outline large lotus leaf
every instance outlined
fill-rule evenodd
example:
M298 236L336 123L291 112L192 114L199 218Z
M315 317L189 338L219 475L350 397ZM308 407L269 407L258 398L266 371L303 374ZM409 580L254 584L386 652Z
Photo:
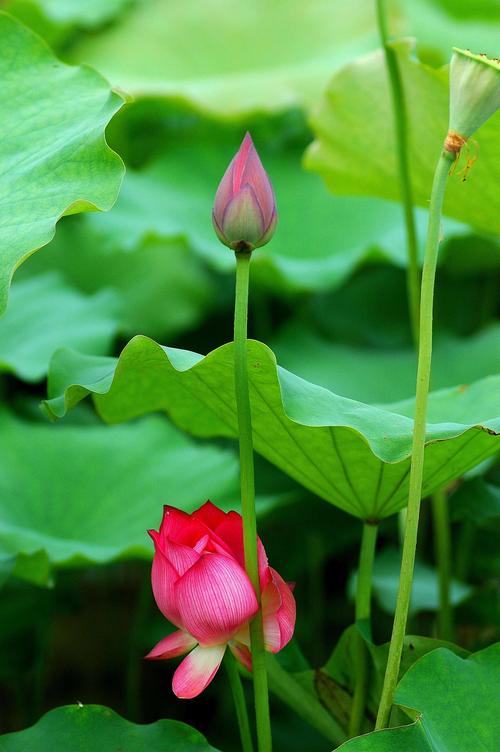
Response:
M333 193L364 194L394 199L399 196L399 188L394 131L387 121L391 103L384 57L381 51L376 51L343 68L331 79L321 105L311 121L317 138L308 151L307 166L322 175ZM410 46L404 42L394 45L406 95L408 113L410 173L416 202L424 206L428 204L435 165L448 127L448 72L446 68L433 69L410 57ZM458 218L487 232L500 233L500 198L497 188L500 177L500 113L496 113L477 133L477 143L471 144L471 155L477 151L478 157L465 183L457 174L449 180L444 208L446 215Z
M0 35L2 46L0 61L0 77L2 81L2 96L0 100L0 119L2 123L2 137L0 145L0 198L2 205L0 220L0 314L5 309L10 281L15 270L30 254L50 241L54 234L57 221L63 214L91 210L108 210L114 203L122 180L124 168L120 159L106 144L103 131L111 117L123 104L122 98L110 90L109 84L95 71L86 67L70 67L57 61L41 39L8 15L0 13Z
M281 364L298 375L346 397L371 403L382 403L410 397L415 391L416 369L416 355L413 347L387 349L360 346L331 342L299 322L291 320L272 342L272 346ZM434 389L470 383L484 377L500 373L500 325L495 324L466 339L439 332L434 339L432 369L432 385Z
M72 50L72 59L90 63L107 75L112 82L138 97L150 95L185 99L224 118L254 111L273 111L315 100L334 69L361 51L372 48L377 41L373 9L363 0L352 0L348 5L340 1L311 0L291 3L287 0L255 0L250 4L245 0L235 0L229 5L223 0L192 0L188 3L173 3L168 0L150 0L135 5L117 25L100 35L85 39Z
M4 7L10 14L22 17L26 14L37 11L45 16L47 20L57 25L65 26L76 26L90 29L101 25L113 19L130 4L132 0L88 0L84 3L79 0L7 0Z
M118 326L118 314L119 306L117 298L110 290L104 290L91 296L86 296L66 284L57 273L49 273L17 282L12 287L9 307L5 315L0 321L0 370L11 372L27 381L39 381L46 375L50 358L55 350L63 346L75 346L79 351L99 355L107 355Z
M342 397L308 382L277 366L274 353L261 343L249 340L248 352L255 448L267 459L315 493L351 513L364 519L383 518L404 507L406 502L413 427L413 402L402 402L387 408L376 407ZM49 415L59 416L91 392L98 411L107 422L118 422L151 411L165 410L181 428L198 436L237 436L234 396L233 344L224 345L204 357L191 352L163 347L145 337L137 336L127 345L118 360L84 356L69 350L61 350L55 355L49 377L49 401L44 404ZM430 398L423 494L427 494L451 481L499 449L500 418L499 414L500 376L485 379L469 386L435 392Z
M296 290L323 289L338 285L365 261L382 260L404 267L407 261L400 206L393 202L361 197L351 198L331 196L318 177L305 172L301 163L302 150L289 146L277 148L273 138L266 140L264 132L256 144L276 191L279 217L276 233L269 245L254 255L252 270L253 278L275 287L286 287ZM234 269L234 257L216 238L210 218L215 192L223 171L238 147L242 134L241 128L220 132L213 128L209 134L194 132L191 139L173 138L175 145L140 171L128 171L117 205L108 214L84 218L99 236L104 248L132 250L151 237L167 240L183 239L217 269L225 271ZM468 234L467 227L456 222L448 222L445 228L449 236L462 238ZM423 239L428 213L419 209L417 216L419 232Z
M358 642L361 635L367 647L370 675L369 679L366 714L370 717L372 725L367 721L365 730L370 730L373 726L379 704L389 649L389 643L377 645L367 639L361 626L352 625L343 632L326 664L317 672L303 671L300 676L301 681L315 691L321 701L340 722L347 729L355 683ZM424 655L437 648L444 647L462 657L467 657L468 652L451 643L431 638L414 635L405 635L399 675L400 680L414 663Z
M45 422L27 422L4 411L0 416L0 558L7 560L17 557L16 565L22 569L23 562L17 560L45 550L52 566L65 566L84 562L101 563L125 557L151 557L152 551L146 530L159 524L163 503L170 503L190 511L209 498L227 508L237 508L239 498L238 465L235 453L227 449L197 444L160 417L152 416L129 425L111 427L99 425L49 425Z
M412 666L402 679L396 691L395 702L417 717L413 724L367 734L348 741L338 748L343 752L409 752L468 752L472 750L492 752L500 746L500 718L498 712L498 688L500 680L500 644L495 644L465 659L444 648L440 648L425 655Z
M167 241L150 237L133 248L110 247L106 238L94 232L94 228L81 217L71 217L61 222L56 236L47 248L24 265L19 275L24 278L56 268L73 285L86 293L96 293L104 287L112 288L121 302L118 319L120 332L131 337L138 332L152 336L169 339L190 328L194 328L207 311L218 302L212 275L202 262L184 243ZM81 349L75 341L74 347Z
M91 748L95 752L142 752L146 749L151 752L217 752L198 731L183 723L170 720L162 720L149 724L136 724L129 722L107 707L96 705L79 704L60 707L47 713L34 725L22 731L6 734L0 737L0 752L88 752Z
M399 17L392 27L399 32L398 36L407 35L416 37L418 52L427 58L443 63L448 62L451 50L454 46L479 50L493 57L498 53L498 39L500 28L499 6L497 0L476 0L472 3L468 0L398 0Z

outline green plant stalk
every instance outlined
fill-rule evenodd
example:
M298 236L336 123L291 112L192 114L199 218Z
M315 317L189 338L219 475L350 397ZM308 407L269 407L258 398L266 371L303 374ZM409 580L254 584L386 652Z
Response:
M412 586L420 507L423 473L427 404L430 379L432 352L432 330L434 289L440 234L441 216L447 178L454 157L443 149L436 167L430 201L429 220L425 251L421 290L419 343L415 411L408 503L398 595L387 664L381 698L377 718L376 729L385 728L388 724L396 685L398 678Z
M253 752L253 744L248 715L244 692L238 668L235 660L230 651L226 651L224 662L233 698L240 734L242 748L242 752Z
M451 543L448 499L445 489L440 489L431 496L431 508L433 520L433 533L435 552L435 558L437 566L439 581L438 638L453 641L453 616L450 598L451 570Z
M378 528L378 524L364 522L361 542L355 601L355 615L356 623L365 622L368 627L369 635L371 638L371 626L370 621L371 613L372 580L373 566ZM362 636L359 632L356 636L355 655L355 685L349 725L349 737L357 736L361 731L366 701L369 669L368 660L368 649Z
M410 320L413 338L417 346L419 335L419 306L420 276L418 262L418 247L414 213L413 193L411 184L408 153L408 131L405 100L401 76L396 55L389 43L385 0L376 0L377 18L380 38L384 52L389 80L393 109L394 124L396 140L396 150L399 178L400 192L403 209L406 232L408 264L407 269L407 283Z
M342 744L347 738L345 733L341 726L323 706L312 693L308 691L291 675L281 667L277 659L269 653L266 655L270 687L273 693L293 710L299 716L303 718L306 722L317 730L327 739L336 746Z
M251 252L236 252L236 283L234 333L234 352L235 390L239 439L241 494L245 566L248 576L254 588L260 609L250 624L250 634L257 734L259 752L271 752L272 745L266 665L261 607L261 599L258 564L257 533L255 502L254 467L252 430L247 361L247 332L249 277Z

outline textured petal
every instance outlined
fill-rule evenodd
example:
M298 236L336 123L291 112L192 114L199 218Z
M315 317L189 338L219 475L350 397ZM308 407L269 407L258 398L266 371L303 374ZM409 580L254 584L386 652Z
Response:
M256 247L259 247L267 244L274 234L276 228L277 222L277 213L275 207L274 208L268 226L264 234Z
M183 544L190 547L195 545L199 539L205 535L207 531L205 526L200 522L181 510L165 504L163 517L160 529L160 536L162 541L169 540L179 544Z
M239 178L239 189L247 183L251 186L255 194L263 215L265 229L269 226L272 217L275 212L275 198L271 183L248 133L246 137L250 138L250 145L247 152L242 174ZM233 174L233 193L236 193L235 186L236 168Z
M164 555L177 572L180 577L192 566L199 560L201 553L196 549L183 544L178 544L168 540L164 542ZM205 537L199 541L203 544L202 548L203 550L208 539Z
M239 191L240 191L244 182L249 182L243 180L247 166L249 161L256 152L249 132L246 132L241 145L233 160L232 181L232 191L234 196Z
M214 202L213 213L214 222L221 230L222 226L222 219L227 206L233 197L233 173L236 156L235 156L226 170L221 180L217 189Z
M179 630L163 638L144 658L152 660L160 660L173 658L185 654L195 646L197 642L193 637L183 630Z
M183 660L175 672L173 678L172 686L175 695L182 699L190 699L195 697L201 693L213 679L219 667L225 652L226 645L216 645L218 646L206 647L198 646Z
M224 521L227 514L220 509L210 501L208 501L192 514L192 518L200 521L206 525L210 530L215 531L218 525Z
M241 643L235 642L230 642L229 647L232 653L237 660L250 672L252 671L252 663L251 652L247 646Z
M271 579L262 593L262 608L265 646L267 650L275 653L282 649L290 640L294 632L296 616L296 606L294 597L290 588L275 569L269 568Z
M245 572L233 557L215 553L204 553L194 566L189 569L177 582L175 588L175 598L184 627L203 645L213 645L228 641L248 619L257 612L257 601L251 584Z
M243 532L243 524L241 515L236 512L232 511L226 515L225 519L216 529L216 534L223 540L242 567L245 568L244 555ZM261 588L263 589L267 583L268 578L266 574L268 567L268 562L265 550L260 538L258 538L258 549L259 569Z
M252 186L247 182L228 204L223 215L221 227L226 241L233 244L244 242L249 245L254 246L258 243L264 234L267 226L264 216Z
M151 578L153 593L158 607L166 618L178 627L182 627L181 619L175 601L174 586L179 577L178 573L163 554L157 544L153 534L157 531L149 531L155 542L155 553L152 565Z

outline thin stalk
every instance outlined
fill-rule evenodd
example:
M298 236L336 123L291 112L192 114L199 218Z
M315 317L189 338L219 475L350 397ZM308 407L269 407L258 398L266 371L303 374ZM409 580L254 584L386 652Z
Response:
M411 326L414 342L418 345L419 329L419 303L420 277L418 261L418 245L414 214L414 206L408 155L408 131L405 100L401 76L396 55L389 43L389 38L385 0L376 0L378 26L381 42L384 52L389 80L393 109L394 124L396 140L396 152L398 167L400 192L406 230L408 264L407 269L407 282L409 310Z
M240 463L241 497L245 562L246 571L254 588L259 606L259 611L250 624L250 633L258 746L259 752L271 752L272 746L267 677L262 618L260 604L261 598L258 565L257 534L255 503L254 466L252 428L247 363L247 330L249 277L251 252L236 252L236 283L234 335L235 392L238 423Z
M253 752L253 744L244 692L239 672L234 658L230 651L226 651L226 655L224 659L225 666L233 698L240 734L242 748L242 752Z
M443 150L436 167L430 202L429 220L425 251L421 291L419 343L414 426L407 513L398 595L388 659L376 725L376 729L385 728L388 724L398 677L411 593L417 540L423 473L427 403L430 379L432 352L432 330L434 289L440 234L441 215L447 179L453 156Z
M438 572L439 582L438 638L448 640L453 640L453 616L450 599L451 565L451 543L448 499L445 489L440 489L431 496L431 508L433 520L433 533L435 552L435 558Z
M372 579L373 566L378 528L377 524L364 522L360 550L355 603L355 618L358 625L363 621L367 627L371 638L371 626L370 622L371 614ZM368 657L368 650L362 635L358 632L355 639L355 685L349 725L349 737L357 736L361 731L365 707L369 672Z
M281 667L277 659L272 655L267 653L267 662L270 687L273 693L293 710L299 716L303 718L306 722L317 730L336 747L346 741L346 735L341 726L311 692L305 688L291 675Z

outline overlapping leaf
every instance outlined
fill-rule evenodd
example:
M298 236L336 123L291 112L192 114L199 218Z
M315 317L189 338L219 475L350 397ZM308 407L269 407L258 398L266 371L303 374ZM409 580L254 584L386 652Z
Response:
M150 557L152 553L146 529L158 525L164 503L170 503L190 511L210 497L227 508L239 508L238 464L234 452L215 447L198 445L159 417L150 417L133 424L119 427L68 425L53 426L21 420L3 410L0 423L0 453L2 457L0 472L0 556L15 573L30 580L29 559L44 550L52 567L82 563L102 563L124 557Z
M110 208L115 201L123 175L123 165L120 159L105 143L104 130L111 117L120 107L123 101L99 74L87 67L74 68L64 65L56 60L42 40L8 15L0 12L0 35L2 42L2 54L0 58L0 77L3 83L0 111L3 135L0 146L0 198L2 205L0 220L0 245L2 249L0 264L0 314L5 309L10 281L15 269L33 252L47 243L53 237L57 220L65 213Z
M409 711L418 718L413 724L367 734L348 741L338 748L343 752L399 752L403 749L407 752L469 752L473 750L495 750L500 739L500 722L496 710L498 703L498 684L500 680L500 644L496 644L464 659L441 647L425 655L410 668L399 684L395 698L396 703Z
M371 403L382 403L410 397L415 392L416 366L416 355L413 347L385 348L364 347L333 342L327 340L296 320L291 320L272 342L273 349L282 365L300 376L344 396ZM432 387L436 389L471 383L481 378L500 373L500 325L495 324L470 337L459 338L449 334L439 333L434 337L432 372Z
M0 321L0 370L11 372L27 381L39 381L46 375L50 358L55 350L63 346L74 346L80 351L100 355L107 354L118 327L119 304L115 295L108 289L87 297L65 284L60 275L49 273L18 282L12 288L10 304L6 314Z
M394 133L387 123L387 113L392 110L384 57L378 50L347 66L337 73L330 82L321 106L311 121L317 139L308 151L307 165L322 175L333 192L372 195L387 198L398 198L399 190ZM406 95L408 113L410 173L416 202L426 207L429 198L434 169L448 126L448 76L446 68L433 69L411 58L409 44L394 45ZM477 150L478 159L465 183L458 176L449 181L444 209L447 215L458 218L487 232L500 233L500 202L497 187L500 176L500 113L496 113L477 133L477 144L471 144L471 155Z
M121 23L104 34L84 40L72 51L73 59L90 63L107 75L112 82L138 97L151 95L185 99L224 118L245 114L252 111L273 111L315 100L334 68L361 51L369 49L377 43L373 11L363 0L353 0L347 5L339 0L327 3L321 0L290 4L287 0L256 0L250 5L244 0L234 0L230 6L219 0L192 0L187 4L150 0L137 5L124 16Z
M406 502L413 426L413 404L410 400L382 409L341 397L277 367L273 353L262 343L249 341L248 351L255 447L267 459L315 493L351 513L366 519L385 517L404 507ZM205 357L190 352L162 347L148 338L137 336L127 345L118 360L85 357L68 350L59 351L54 358L49 379L49 399L45 406L50 415L59 416L91 392L98 411L109 422L123 421L144 413L165 410L181 428L198 436L237 436L233 384L233 344L224 345ZM500 376L485 379L466 388L462 387L435 392L430 399L423 491L425 495L460 475L500 448Z
M97 233L81 216L62 221L56 236L44 252L29 260L19 274L24 278L57 268L72 285L87 293L98 293L104 287L113 289L120 304L118 319L120 332L131 336L139 332L153 336L168 339L196 326L206 312L220 300L212 276L200 259L196 257L184 243L167 241L150 237L133 248L112 246L104 233ZM80 349L76 340L72 346ZM124 235L127 226L124 222Z
M124 719L109 708L97 705L86 705L77 704L57 708L47 713L34 725L22 731L0 736L0 752L77 752L87 752L90 748L97 752L142 752L146 749L152 752L163 752L167 749L171 752L217 752L198 731L183 723L170 720L160 720L155 723L138 725Z

